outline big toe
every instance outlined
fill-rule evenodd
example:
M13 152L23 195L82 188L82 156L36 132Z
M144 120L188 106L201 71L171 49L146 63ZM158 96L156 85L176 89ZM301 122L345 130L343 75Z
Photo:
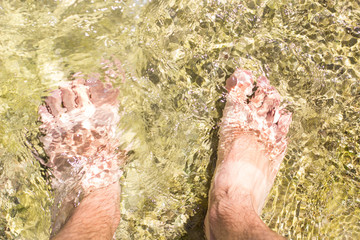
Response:
M227 79L226 84L226 88L229 92L229 97L236 99L243 102L247 100L248 96L252 95L254 78L250 71L242 70L243 69L238 69Z
M50 113L55 117L59 116L64 110L61 105L62 105L61 95L61 91L58 89L51 92L51 95L46 98L45 102L49 112Z

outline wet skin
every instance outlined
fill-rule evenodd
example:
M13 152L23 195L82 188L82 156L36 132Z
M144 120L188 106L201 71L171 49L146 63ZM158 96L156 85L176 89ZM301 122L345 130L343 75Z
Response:
M49 162L44 164L51 168L54 177L53 188L57 187L70 179L74 181L74 190L69 193L63 206L71 205L73 194L80 190L85 196L76 208L53 214L53 239L112 239L120 220L119 202L121 194L119 180L122 172L118 169L126 162L124 152L116 151L116 125L119 120L117 111L118 105L117 101L118 91L108 84L103 84L97 79L84 80L80 78L63 86L58 90L53 91L46 101L46 105L38 108L43 124L41 128L45 135L42 139L45 150L49 157ZM286 151L287 143L286 137L291 121L291 114L280 106L280 95L265 77L258 78L254 89L254 77L250 72L239 69L226 81L226 89L228 90L227 101L220 128L220 136L217 165L209 194L209 206L205 222L205 230L207 238L212 240L263 239L284 239L264 225L259 216L265 200L271 188Z
M119 120L118 109L118 90L112 87L110 83L103 83L96 78L89 78L85 80L80 76L76 80L64 84L58 89L54 91L45 100L46 105L40 106L39 111L43 123L41 129L44 135L41 139L49 159L45 165L50 168L53 176L51 183L55 193L55 202L61 203L61 208L52 208L52 238L56 234L55 239L111 239L120 220L119 206L120 202L120 190L119 179L122 174L120 168L125 162L125 152L117 149L118 144L117 125ZM76 208L79 195L84 197ZM62 196L63 191L66 195Z
M258 78L254 89L254 76L248 71L239 69L226 81L226 87L228 91L227 100L220 128L220 136L217 165L209 194L209 205L205 222L205 228L207 239L213 240L264 239L284 239L268 228L259 217L265 200L272 186L280 165L286 152L287 142L286 136L291 122L291 114L280 106L280 95L265 77Z

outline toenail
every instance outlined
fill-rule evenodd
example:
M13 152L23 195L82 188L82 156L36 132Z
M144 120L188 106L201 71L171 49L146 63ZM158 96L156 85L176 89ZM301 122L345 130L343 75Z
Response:
M229 92L235 85L236 87L237 82L237 78L233 75L231 75L226 81L226 88Z

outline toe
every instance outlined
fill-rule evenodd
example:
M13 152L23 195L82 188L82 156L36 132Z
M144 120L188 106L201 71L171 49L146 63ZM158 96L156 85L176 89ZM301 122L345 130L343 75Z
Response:
M47 106L42 105L38 107L40 108L39 109L38 112L40 116L42 122L46 124L47 123L51 122L53 119L54 118L53 115L51 115L46 107Z
M96 106L103 105L101 104L106 104L115 105L117 102L117 98L119 93L118 89L114 89L110 84L105 85L100 81L99 80L93 81L90 79L84 84L90 87L89 91L90 91L91 98L90 99L92 103Z
M265 95L263 102L260 108L259 109L258 114L259 116L263 116L268 118L269 114L271 116L275 116L275 111L274 110L280 106L281 97L277 90L271 86L269 86L268 89L264 89ZM268 120L271 121L274 119L271 117L272 118Z
M285 109L281 109L279 112L279 119L277 123L278 126L277 130L277 139L285 138L289 130L290 125L292 121L292 116L291 112L290 112Z
M273 86L271 86L269 80L264 76L262 76L257 79L257 84L256 82L257 89L254 95L250 100L250 106L253 110L258 109L258 115L266 117L268 121L273 121L274 117L276 113L276 108L278 108L280 104L281 96Z
M250 100L250 106L253 108L260 108L262 105L266 96L268 91L267 91L270 85L270 83L268 79L264 76L262 76L258 78L256 82L257 88L257 89L254 95Z
M228 91L232 91L230 90L237 85L237 79L233 73L226 81L226 86L225 86Z
M62 99L64 107L68 110L66 111L70 111L72 110L76 107L75 100L76 97L74 92L68 87L64 87L60 88L62 95Z
M105 97L103 93L104 93L105 87L104 89L104 84L100 81L96 79L90 78L85 82L86 87L87 86L89 86L90 95L90 99L91 101L94 105L98 105L102 100Z
M271 125L273 125L274 120L276 112L276 109L275 108L271 108L273 109L269 109L271 110L267 112L266 119L267 124L270 128Z
M253 81L253 76L250 71L246 71L241 69L237 69L227 80L226 83L226 87L229 92L229 96L237 99L240 101L244 102L252 93L254 79Z
M266 87L270 86L270 81L264 76L260 76L257 80L257 86L263 88L268 88Z
M266 96L266 94L263 88L258 88L255 92L254 96L250 99L250 107L252 107L254 109L260 108L262 105Z
M61 100L61 91L58 89L51 92L51 95L46 98L45 102L47 106L50 113L55 117L56 117L61 114L64 110L61 106L62 101Z
M103 104L107 103L106 104L114 105L117 104L118 100L119 91L118 89L114 89L111 84L106 84L106 86L104 92L106 96L106 98L104 98L103 103Z
M91 104L89 97L89 92L88 87L82 84L76 83L78 82L73 82L73 87L72 89L75 94L76 98L75 97L75 102L78 108L85 107Z

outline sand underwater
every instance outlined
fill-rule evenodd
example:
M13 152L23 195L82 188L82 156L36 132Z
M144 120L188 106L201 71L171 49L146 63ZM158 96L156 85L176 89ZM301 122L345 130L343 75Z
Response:
M204 239L203 222L207 205L207 193L215 162L218 137L218 125L224 105L225 80L238 66L250 70L257 76L265 75L279 91L293 115L288 151L262 214L262 219L273 229L289 239L358 239L360 235L360 136L360 64L360 7L357 1L323 0L266 0L233 1L217 0L202 1L180 0L161 1L51 0L44 1L26 0L5 0L0 3L0 177L0 239L48 239L50 232L50 209L55 198L47 179L48 173L30 151L34 148L44 156L39 139L40 133L37 109L49 92L63 82L71 80L73 74L79 72L104 74L101 63L107 60L119 59L124 74L115 79L115 84L120 90L120 109L122 117L117 128L124 132L121 147L131 148L123 179L122 219L116 235L118 239Z

